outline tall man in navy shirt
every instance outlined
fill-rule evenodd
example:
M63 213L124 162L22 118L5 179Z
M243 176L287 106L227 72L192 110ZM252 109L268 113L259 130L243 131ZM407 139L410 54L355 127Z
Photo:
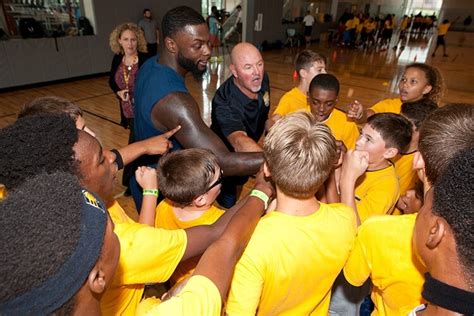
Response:
M234 153L229 151L218 136L208 128L202 119L198 105L188 91L184 79L187 73L191 73L196 77L200 77L206 70L208 61L210 57L209 36L209 30L205 20L200 14L191 8L182 6L172 9L165 14L162 21L163 43L163 48L159 56L149 59L141 68L136 82L135 99L135 134L137 140L143 140L153 136L162 134L180 125L181 129L173 136L173 150L184 148L207 148L214 152L225 175L250 175L256 173L263 162L263 155L259 153ZM134 176L130 186L138 211L141 206L141 194L138 190ZM155 156L142 156L139 163L146 165L155 165L159 158Z
M211 128L223 141L229 150L235 152L262 152L262 147L257 144L264 131L270 107L270 90L268 77L264 72L264 61L256 47L249 43L240 43L232 49L230 70L232 74L217 90L212 102L212 123ZM218 201L222 206L227 207L234 205L242 185L247 181L248 177L226 177L224 181Z

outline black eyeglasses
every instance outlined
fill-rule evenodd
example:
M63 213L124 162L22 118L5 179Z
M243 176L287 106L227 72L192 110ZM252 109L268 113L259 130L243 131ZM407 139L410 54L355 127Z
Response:
M212 189L222 183L223 177L223 171L224 170L220 169L220 174L218 179L211 185L209 187L206 192L210 191Z

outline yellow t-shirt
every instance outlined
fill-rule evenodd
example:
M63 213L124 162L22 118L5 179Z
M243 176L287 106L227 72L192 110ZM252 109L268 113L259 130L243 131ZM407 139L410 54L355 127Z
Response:
M446 35L450 26L450 23L443 23L438 26L438 36L442 35Z
M351 209L342 204L327 204L321 203L319 210L312 214L304 217L293 216L276 211L266 214L259 222L244 253L236 266L226 307L226 312L230 315L305 315L326 315L328 311L332 284L341 270L352 248L356 230L355 215Z
M355 28L356 24L355 26L355 22L354 19L349 19L351 20L347 20L347 22L345 24L346 30L350 30Z
M4 199L5 198L7 194L6 187L4 185L0 184L0 201Z
M291 113L303 110L310 112L310 108L307 99L307 95L302 92L299 88L295 87L283 95L279 102L277 107L273 113L283 116L287 115Z
M399 180L400 188L400 195L404 195L408 189L414 189L418 178L417 174L415 170L413 170L413 162L416 151L413 152L406 154L399 155L393 160L395 167L396 172Z
M401 110L402 102L399 98L394 98L390 99L385 99L380 101L370 108L372 110L376 113L388 112L393 113L400 114Z
M376 22L370 22L367 20L365 24L364 22L364 27L365 27L367 32L369 33L373 31L376 27L377 26Z
M121 252L118 266L111 284L104 294L101 300L101 311L103 315L134 315L136 308L142 297L144 288L144 284L164 282L169 278L180 261L185 251L187 243L187 237L184 230L171 230L159 229L137 223L129 218L116 200L113 205L107 209L115 225L114 231L117 235L121 246Z
M350 284L360 286L370 277L374 286L372 290L371 297L375 305L375 309L372 315L406 315L416 306L421 304L422 300L421 294L424 281L423 273L427 271L418 260L413 250L412 243L413 230L415 224L416 214L396 216L378 216L370 218L360 226L354 247L344 268L344 275Z
M359 134L358 126L355 123L348 120L346 114L339 110L335 108L331 113L329 117L324 123L330 128L333 135L337 140L342 140L348 149L355 149L355 143Z
M168 200L162 200L156 208L155 227L159 228L170 229L185 229L196 226L201 225L208 225L212 224L220 218L225 212L225 211L213 205L205 212L198 218L188 221L183 221L178 218L173 211L173 207Z
M358 179L355 186L355 197L357 210L362 223L370 216L388 214L392 211L399 197L399 183L393 164L387 167L379 170L371 171L367 171L360 177Z
M179 294L166 301L161 303L159 299L153 298L149 298L142 301L139 305L136 311L136 316L157 315L170 315L175 316L186 315L221 316L221 299L219 291L212 281L205 277L200 275L195 275L190 278L188 282Z
M164 200L156 207L155 227L172 230L175 229L185 229L200 225L208 225L212 224L220 218L225 212L225 211L213 205L198 218L188 221L183 221L178 218L173 211L173 207L168 200ZM170 279L173 284L181 281L192 274L200 258L199 255L198 257L194 257L180 263L173 274Z
M408 26L408 19L406 18L404 18L401 23L400 29L401 31L405 30Z

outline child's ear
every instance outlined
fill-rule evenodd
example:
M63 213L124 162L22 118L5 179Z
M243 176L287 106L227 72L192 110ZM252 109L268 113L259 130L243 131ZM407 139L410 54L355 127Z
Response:
M204 206L207 202L207 194L205 193L197 197L193 200L193 204L197 207L199 207Z
M303 79L304 77L305 79L307 75L307 71L303 68L299 70L298 73L299 77Z
M424 96L425 95L428 94L432 89L433 87L430 85L426 85L422 92Z
M89 287L92 292L95 293L99 294L103 292L104 291L106 287L105 274L101 268L100 267L100 263L97 263L94 267L89 274L87 281Z
M385 149L384 156L385 159L390 159L395 157L399 152L398 148L390 147Z
M436 248L442 241L445 235L446 229L446 222L437 216L430 224L429 235L425 243L428 248L432 250Z
M420 169L424 169L425 167L425 163L423 158L420 152L418 151L417 151L414 156L412 169L413 168L415 170Z

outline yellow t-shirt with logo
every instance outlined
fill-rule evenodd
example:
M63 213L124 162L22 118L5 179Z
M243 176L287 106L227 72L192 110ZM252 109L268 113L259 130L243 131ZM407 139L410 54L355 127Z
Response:
M360 286L370 277L373 284L371 298L375 305L375 309L372 315L406 315L415 307L422 303L421 293L424 281L423 273L427 271L418 260L413 250L412 241L413 232L416 218L416 214L396 216L378 216L370 218L360 226L354 247L344 268L344 275L348 282L355 286Z
M355 143L357 139L359 134L359 130L357 126L354 122L348 120L346 114L338 109L334 108L327 120L323 122L330 128L333 135L337 140L342 140L348 149L355 149Z
M313 214L306 216L293 216L276 211L266 214L259 222L244 253L236 266L225 311L230 315L310 315L326 315L328 311L332 284L341 270L352 248L356 232L355 214L352 209L342 204L328 204L320 203L320 208Z
M279 114L277 115L283 116L287 115L291 113L303 110L309 112L310 112L310 108L307 99L307 95L302 92L299 88L295 87L283 95L279 102L279 103L274 112L274 114Z
M142 301L139 305L136 312L137 316L159 315L170 316L185 316L192 315L215 316L221 316L221 305L222 305L220 293L214 283L206 277L199 275L194 275L189 280L180 293L166 301L162 303L159 299L153 298L149 298Z
M111 284L104 294L101 300L101 311L103 315L135 315L136 308L142 297L145 283L158 283L167 281L182 258L187 244L187 237L184 230L171 230L159 229L137 223L128 217L116 200L113 205L107 209L115 225L114 231L117 235L121 246L121 252L118 266Z
M399 98L393 98L389 99L385 99L380 101L370 108L370 109L376 113L388 112L393 113L400 114L401 110L402 102Z
M172 230L177 229L185 229L196 226L203 225L210 225L217 221L225 212L225 211L213 205L199 217L193 220L187 221L183 221L178 218L173 211L173 205L167 200L162 200L156 208L155 227ZM181 281L192 274L198 262L200 257L194 257L180 263L173 274L170 279L173 284Z
M379 170L367 171L361 176L358 179L355 186L355 197L357 210L362 224L369 216L387 214L391 213L399 197L399 185L398 178L393 165L387 167Z

